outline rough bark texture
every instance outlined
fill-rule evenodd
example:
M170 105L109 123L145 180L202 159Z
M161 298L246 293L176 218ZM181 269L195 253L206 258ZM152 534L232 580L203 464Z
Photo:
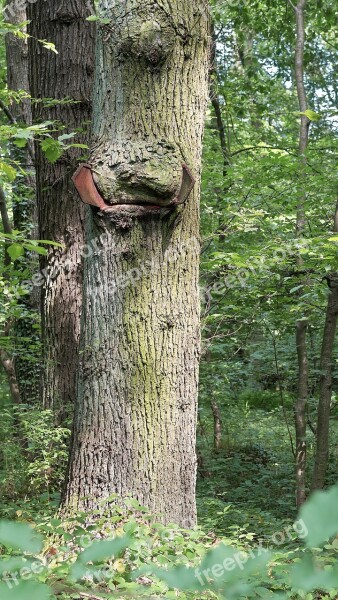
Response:
M137 205L161 207L154 216L150 208L140 220L131 217L126 206L112 222L92 209L88 222L87 238L94 250L85 261L83 333L81 347L81 360L73 443L68 482L64 500L66 504L97 508L98 501L115 492L124 498L129 493L164 521L175 521L189 527L196 522L195 494L196 463L195 442L197 409L198 365L200 350L198 268L199 258L199 188L202 138L208 86L209 32L208 16L203 1L174 0L159 2L129 0L123 4L102 0L100 10L111 23L99 30L97 44L96 82L94 100L94 144L91 162L97 186L103 198L111 204L128 205L132 212ZM197 182L185 206L168 208L176 196L181 183L183 162L189 166Z
M53 409L59 422L74 403L75 394L82 297L82 263L81 254L84 238L85 207L79 204L71 179L83 150L72 149L54 164L49 164L38 147L36 156L39 226L39 238L56 241L64 245L64 249L51 248L47 258L41 261L45 282L42 293L42 328L43 346L42 399L44 407ZM91 117L91 100L94 46L93 26L84 19L91 14L90 3L84 0L69 0L51 1L39 0L28 6L28 15L31 21L30 33L34 38L45 39L55 44L59 54L46 50L35 39L31 39L31 56L30 73L31 92L34 98L70 99L76 103L45 107L42 102L34 104L34 121L55 120L66 126L66 132L80 131L74 140L78 143L88 143L88 123Z
M308 363L306 343L306 336L308 324L307 320L301 320L297 323L296 330L296 340L298 359L299 376L298 377L298 395L295 407L296 452L296 503L298 509L306 502L306 472L305 474L307 449L306 438L307 423L306 414L308 391Z

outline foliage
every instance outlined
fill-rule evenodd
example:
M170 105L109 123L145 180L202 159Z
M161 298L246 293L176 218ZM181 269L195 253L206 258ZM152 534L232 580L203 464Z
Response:
M3 441L0 454L0 513L10 515L15 514L18 499L23 497L30 498L39 498L40 494L47 493L48 498L61 488L68 456L68 441L70 433L68 429L55 426L52 411L43 411L30 407L22 406L14 408L8 405L1 408L2 417L0 425L0 434ZM14 505L9 504L10 500Z
M64 521L60 519L46 520L33 529L26 523L2 521L0 525L0 541L2 552L0 564L2 597L18 600L26 594L36 593L38 598L86 598L86 591L104 598L136 596L171 598L226 598L232 600L243 598L293 598L297 596L311 600L316 597L310 592L322 590L321 598L334 598L338 587L338 569L331 564L337 546L328 539L338 533L337 520L330 518L338 503L338 486L325 493L317 493L302 510L299 520L288 531L289 537L294 543L294 548L283 554L276 548L269 550L255 543L244 552L243 546L233 547L231 539L225 538L215 546L212 539L198 529L189 533L174 526L165 527L153 521L147 511L134 500L127 501L121 509L116 503L116 497L112 498L92 524L88 523L88 514ZM309 549L298 547L297 533ZM53 534L43 542L41 532ZM57 538L60 543L57 549L52 541ZM274 541L277 547L279 534L275 533ZM317 547L311 550L313 541Z

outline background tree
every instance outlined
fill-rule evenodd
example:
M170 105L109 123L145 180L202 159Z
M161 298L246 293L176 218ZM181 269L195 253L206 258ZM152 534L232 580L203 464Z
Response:
M18 388L22 403L37 403L39 398L40 348L38 327L40 304L40 288L33 288L31 292L22 298L23 308L21 317L13 321L11 330L13 335L14 351L14 365ZM13 203L13 227L32 239L38 238L37 224L34 143L30 139L23 149L12 143L10 147L10 156L13 164L17 169L16 177L12 185ZM10 107L5 111L9 122L13 125L32 126L32 110L29 85L28 64L28 40L26 35L20 37L15 33L7 33L6 40L7 84L9 89L9 93L13 98ZM25 33L27 28L25 24L27 20L26 7L18 3L8 1L5 10L5 18L7 22L15 26L20 26ZM33 271L38 269L38 260L37 255L31 252L27 252L27 261ZM25 270L25 263L21 267ZM29 352L27 340L29 340Z
M42 293L42 341L43 347L41 392L43 407L54 409L57 421L61 422L72 410L74 401L82 299L82 264L81 253L84 241L84 225L85 207L79 205L71 177L85 149L72 147L61 156L60 146L56 138L54 143L47 140L49 152L46 156L40 145L36 149L37 201L40 239L54 240L64 246L50 249L47 257L43 257L40 266L45 275ZM92 12L90 3L80 0L70 3L66 1L56 3L39 0L28 5L30 44L30 80L31 94L36 100L33 105L33 118L36 123L48 120L55 123L55 137L62 141L68 137L81 145L87 143L92 106L91 102L94 44L93 25L85 20ZM38 42L39 38L54 43L58 53L49 51ZM60 126L66 132L60 136Z

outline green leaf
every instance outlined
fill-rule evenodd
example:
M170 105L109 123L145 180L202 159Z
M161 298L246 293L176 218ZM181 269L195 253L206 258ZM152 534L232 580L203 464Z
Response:
M20 571L21 568L30 564L23 556L17 556L12 558L0 559L0 575L2 575L6 573Z
M0 583L0 596L1 600L48 600L51 596L51 591L46 585L38 583L31 581L21 581L18 586L16 586L14 580L11 585L14 587L10 588L6 583Z
M88 145L84 144L76 143L74 144L72 144L65 147L65 149L72 148L79 148L88 149Z
M112 540L104 540L96 541L88 548L83 551L78 557L71 570L71 576L76 580L80 580L88 570L87 562L95 563L96 562L100 562L108 558L116 557L130 545L131 539L128 535L120 538L116 538Z
M75 133L72 133L68 134L64 134L58 137L58 140L61 142L65 140L68 140L72 138L76 135Z
M322 117L320 114L310 109L308 109L302 113L299 113L305 115L311 121L319 121Z
M25 552L38 553L42 550L43 544L41 536L34 531L28 524L8 521L0 521L0 543L8 548L17 549Z
M110 23L110 19L108 18L102 18L96 15L92 15L86 18L86 20L90 22L98 22L101 24L108 24Z
M47 253L47 250L44 248L40 246L31 244L26 244L25 242L24 247L25 249L29 251L38 253L40 255L44 255L44 257Z
M306 545L311 548L320 546L330 538L338 533L338 486L334 486L328 491L324 492L318 491L313 494L310 499L300 510L300 517L304 522L308 531L306 539Z
M58 54L58 52L56 48L54 43L50 42L49 42L46 40L38 39L38 40L43 46L45 48L55 53L56 54Z
M302 561L295 566L292 571L292 584L294 588L309 592L316 589L327 590L332 590L338 586L338 569L328 570L318 569L318 566L314 564L312 556L307 555L302 560Z
M0 171L5 175L9 182L11 182L15 180L17 173L15 169L10 165L4 162L0 162Z
M52 245L53 246L62 248L66 247L62 244L54 241L48 240L36 240L37 243L40 244Z
M41 147L46 157L49 162L54 163L59 159L63 152L63 147L61 143L57 140L51 138L47 138L41 142Z
M20 139L15 139L13 144L20 148L24 148L27 144L27 139L22 138Z
M13 244L11 244L7 249L7 251L12 260L14 261L24 254L24 249L22 245L15 243Z

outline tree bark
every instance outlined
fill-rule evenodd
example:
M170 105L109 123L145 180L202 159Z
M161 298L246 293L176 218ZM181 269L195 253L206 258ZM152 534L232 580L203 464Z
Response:
M74 169L84 151L80 149L70 149L54 164L49 164L38 145L36 149L37 195L40 238L56 241L64 245L63 249L51 247L47 257L42 257L41 268L44 273L45 282L42 292L42 328L43 360L41 394L43 406L54 411L58 422L63 421L66 415L71 414L76 392L76 377L82 301L82 251L84 240L85 207L79 205L71 179ZM38 99L49 98L59 100L59 104L45 105L41 101L33 104L34 122L54 120L67 127L66 133L76 131L78 135L73 139L78 143L88 143L88 123L91 117L91 101L94 47L93 25L85 20L92 12L89 1L81 0L61 0L57 2L38 1L28 5L28 16L31 21L29 32L33 37L30 41L30 82L32 96ZM35 38L44 39L55 44L59 55L44 48ZM72 103L61 102L68 98Z
M306 502L306 459L307 449L306 438L307 422L306 415L308 392L308 361L306 343L306 336L308 325L308 321L304 319L297 322L296 329L296 340L298 359L299 376L298 377L298 395L295 407L296 450L296 503L298 509Z
M87 239L93 250L85 261L83 330L81 348L81 360L72 451L64 504L89 509L97 508L99 501L115 493L122 497L132 495L164 522L174 521L188 527L195 524L196 434L198 371L200 348L198 267L199 261L199 188L203 128L208 91L209 41L209 18L203 1L174 0L155 5L151 1L129 0L124 4L101 0L100 11L110 22L98 31L96 75L94 98L94 141L90 164L98 193L107 206L100 214L93 208L88 218ZM196 180L195 188L186 201L190 188L184 163Z
M304 76L304 59L305 37L305 18L304 13L307 0L300 0L295 8L297 33L295 60L295 74L297 91L300 113L305 113L308 107ZM305 114L301 114L301 120L299 136L299 153L301 164L301 172L300 179L304 180L307 161L306 157L306 153L308 146L310 121ZM302 189L302 180L300 186L301 193L299 195L297 211L297 223L296 228L298 236L302 236L306 225L306 214L305 210L306 194Z
M312 489L316 490L324 488L329 454L329 427L330 409L332 394L332 359L337 326L338 310L338 273L332 273L327 279L330 290L327 307L326 320L324 329L320 365L320 395L318 407L317 426L317 444L315 462L312 484Z

